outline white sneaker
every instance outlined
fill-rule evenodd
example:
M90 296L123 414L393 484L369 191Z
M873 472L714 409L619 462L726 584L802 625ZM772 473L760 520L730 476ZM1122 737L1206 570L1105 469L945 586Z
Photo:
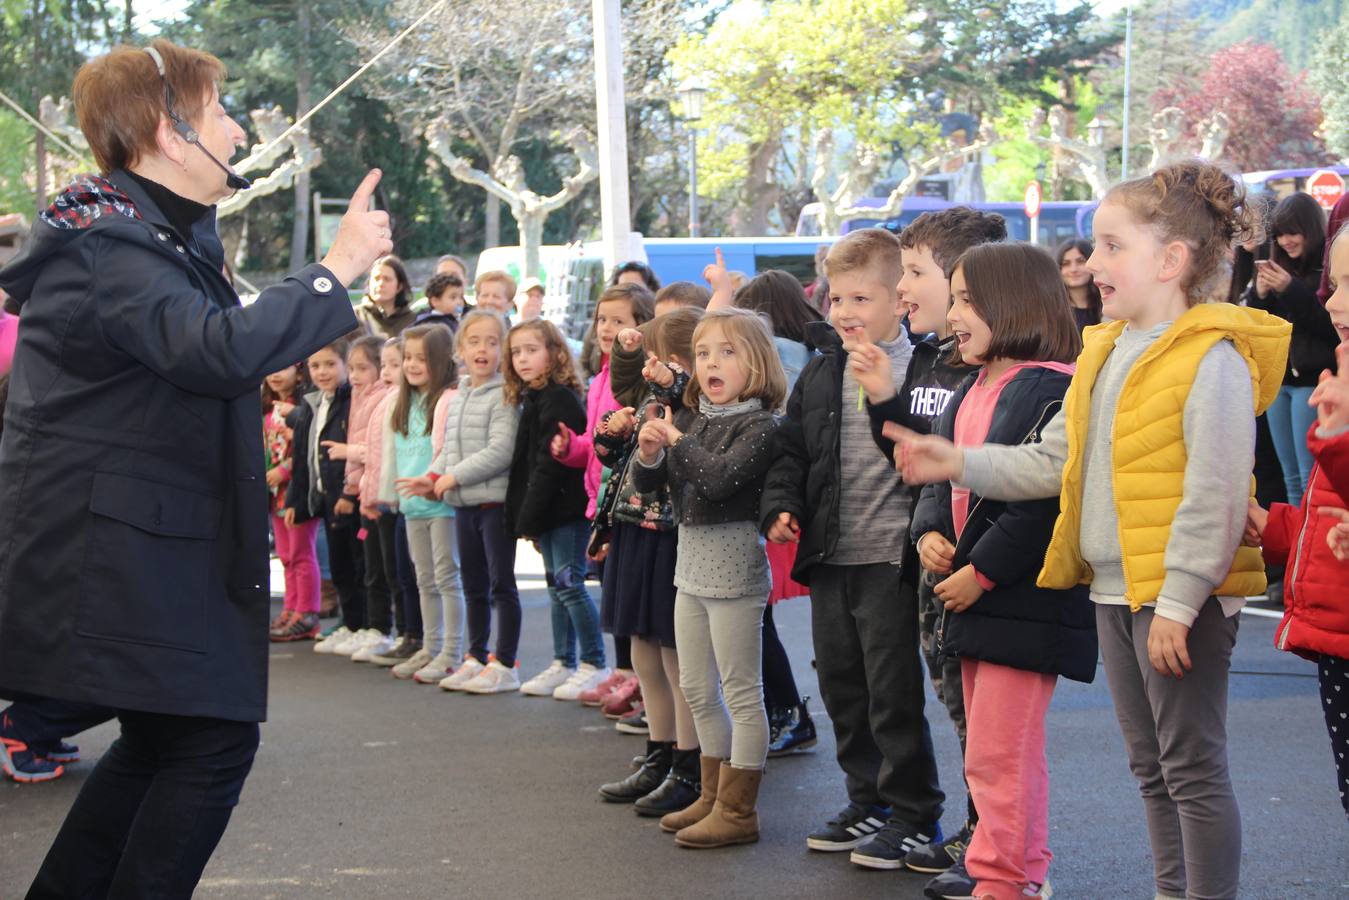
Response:
M442 652L429 661L423 668L414 673L413 679L422 684L437 684L443 680L455 670L456 661L446 654Z
M334 655L349 657L353 654L381 636L380 632L373 629L362 629L354 634L345 641L337 645L333 650Z
M555 690L573 676L574 670L565 666L561 660L555 659L547 669L525 682L520 689L521 693L531 696L552 696Z
M316 642L313 647L314 653L327 654L332 654L335 648L352 637L354 633L345 626L341 626L325 638Z
M476 677L484 670L485 666L474 657L469 656L464 661L453 673L439 682L440 688L447 691L456 691L464 689L465 684Z
M519 691L521 685L517 668L509 668L493 658L482 672L461 687L464 692L474 694L490 694Z
M392 667L391 671L394 677L401 680L412 680L417 672L430 663L433 657L426 649L419 649L414 655L407 660Z
M397 642L394 636L381 633L373 630L374 637L364 642L362 646L351 655L351 661L359 663L371 662L374 656L382 655L393 649Z
M582 663L570 678L561 685L556 688L553 694L554 699L568 701L575 701L579 700L581 693L596 687L611 675L611 670L607 667L599 668L587 663Z

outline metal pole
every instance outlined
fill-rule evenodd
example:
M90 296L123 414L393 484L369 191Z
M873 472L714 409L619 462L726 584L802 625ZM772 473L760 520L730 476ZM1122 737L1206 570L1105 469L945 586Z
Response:
M689 130L690 180L689 228L691 237L701 237L700 228L698 198L697 177L696 128L691 126Z
M605 274L630 256L631 215L630 210L621 28L619 0L593 0L592 7L594 36L602 238Z
M1124 83L1122 128L1123 132L1121 165L1122 163L1121 180L1127 179L1129 171L1129 158L1131 138L1130 129L1131 77L1132 23L1132 3L1126 4L1126 28L1124 54Z

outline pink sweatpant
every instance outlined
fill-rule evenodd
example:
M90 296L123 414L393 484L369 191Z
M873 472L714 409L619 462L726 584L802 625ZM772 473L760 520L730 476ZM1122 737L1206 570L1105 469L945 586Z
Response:
M964 773L980 817L965 858L968 872L978 885L975 896L1006 900L1021 897L1025 883L1044 883L1052 856L1048 846L1048 803L1049 789L1044 723L1057 680L1055 676L969 659L962 659L961 666L968 733Z
M320 573L316 550L316 536L322 520L316 518L288 527L281 516L272 515L276 550L284 569L285 591L284 609L304 613L317 613L320 608Z

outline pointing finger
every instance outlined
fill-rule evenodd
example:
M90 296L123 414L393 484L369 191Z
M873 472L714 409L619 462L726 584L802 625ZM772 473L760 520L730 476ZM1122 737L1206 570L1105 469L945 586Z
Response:
M358 187L352 197L349 205L348 212L360 212L368 210L370 202L376 188L380 181L382 174L381 169L375 168L368 173Z

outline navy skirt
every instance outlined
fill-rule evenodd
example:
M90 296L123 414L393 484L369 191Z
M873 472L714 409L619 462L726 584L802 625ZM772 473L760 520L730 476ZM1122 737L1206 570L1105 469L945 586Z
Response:
M605 561L602 591L601 623L604 630L617 637L638 637L664 647L675 648L674 627L675 588L673 583L677 548L677 532L653 530L618 522L611 532L608 556Z

